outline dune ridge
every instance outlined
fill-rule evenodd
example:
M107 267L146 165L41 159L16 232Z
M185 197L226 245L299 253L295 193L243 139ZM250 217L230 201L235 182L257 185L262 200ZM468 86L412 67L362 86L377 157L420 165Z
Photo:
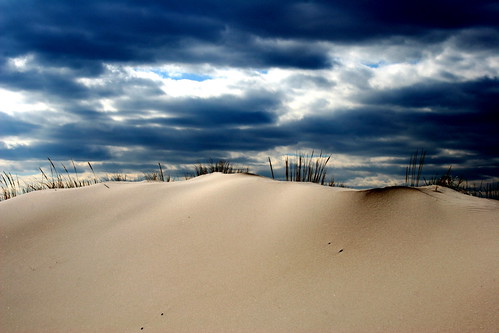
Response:
M133 183L111 182L75 189L38 191L0 202L0 331L87 332L96 331L119 332L195 332L279 332L302 331L368 332L491 332L499 330L498 239L499 202L467 196L446 188L390 188L361 191L320 186L315 184L280 182L258 176L215 173L180 182L168 183Z

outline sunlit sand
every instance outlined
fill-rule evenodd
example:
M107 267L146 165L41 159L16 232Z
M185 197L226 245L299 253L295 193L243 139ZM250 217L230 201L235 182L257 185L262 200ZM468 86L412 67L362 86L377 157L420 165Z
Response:
M0 202L0 332L306 332L491 332L499 330L499 202L465 195L446 188L392 188L361 191L321 186L314 184L282 182L252 175L215 173L185 181L169 183L146 182L138 183L111 182L75 189L38 191Z

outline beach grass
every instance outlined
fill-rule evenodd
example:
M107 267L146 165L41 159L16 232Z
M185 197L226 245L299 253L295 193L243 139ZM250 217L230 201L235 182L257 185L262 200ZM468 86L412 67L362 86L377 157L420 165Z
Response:
M318 155L314 155L315 151L314 151L309 155L301 153L297 154L291 159L288 155L285 159L284 176L284 180L292 182L308 182L330 186L335 186L334 178L333 177L328 181L326 180L327 172L326 167L332 156L333 155L323 155L322 151ZM274 170L270 156L268 157L269 165L273 179L275 179Z
M64 171L65 172L61 173L52 159L48 158L50 171L46 172L40 167L39 169L41 173L41 181L29 183L25 181L20 181L18 177L4 171L0 180L0 201L12 198L18 195L40 190L47 189L74 188L82 187L92 185L100 182L95 173L92 165L88 161L88 165L93 175L93 179L81 178L78 173L74 161L70 161L73 167L73 171L71 174L67 167L61 162L61 166Z
M435 176L428 179L429 180L424 179L425 186L435 186L435 191L438 191L438 186L450 188L456 191L470 195L478 197L493 199L499 200L499 182L491 182L485 183L482 181L478 185L474 183L470 184L466 179L452 174L452 167L451 165L444 174L440 176Z
M234 167L232 163L227 160L221 159L215 162L213 159L209 159L207 164L199 163L195 166L194 172L195 176L198 176L216 172L219 172L227 174L240 173L248 173L250 168L238 168Z
M71 161L73 167L74 173L71 175L65 165L62 162L61 165L65 173L64 174L60 173L55 164L50 158L48 158L50 169L50 178L44 171L41 167L39 169L42 175L42 181L40 185L48 189L65 188L75 188L87 186L98 183L100 181L95 174L93 167L90 162L87 162L89 167L92 172L94 179L81 179L78 175L74 161Z
M168 182L172 181L172 178L170 174L165 175L162 165L158 161L158 171L150 172L145 172L144 175L144 179L148 181L153 181Z
M1 190L0 195L1 193L0 201L2 200L6 200L16 196L21 186L18 178L14 176L13 177L11 173L8 173L4 171L0 178L0 186Z
M425 164L426 152L424 149L418 150L412 154L406 167L405 180L405 186L412 187L418 187L421 181L426 186L435 186L435 191L438 191L438 186L449 188L462 193L478 197L499 200L499 182L490 182L484 183L483 181L478 185L474 183L470 183L464 178L460 176L452 174L452 166L450 166L444 174L438 176L434 176L427 179L423 176L423 169Z
M170 174L165 173L166 169L159 162L157 171L149 172L144 172L144 177L140 179L131 177L124 173L118 173L99 178L90 162L86 163L91 173L91 177L79 175L74 160L70 161L71 168L69 170L63 162L58 166L52 159L48 158L50 170L46 171L40 167L41 181L28 182L20 179L11 173L4 171L0 174L0 201L6 200L25 193L46 189L75 188L97 184L103 181L137 181L143 179L150 181L169 182L173 180ZM499 182L491 182L469 183L463 178L452 174L452 167L448 168L447 172L440 176L435 176L427 179L422 176L425 163L426 151L418 149L410 158L405 170L405 186L416 187L423 183L427 186L434 185L437 191L439 186L446 187L471 195L484 198L499 199ZM309 155L301 153L285 157L284 167L280 169L283 174L278 180L293 182L309 182L327 186L337 186L344 187L345 185L336 183L333 177L327 178L327 166L331 159L332 155L326 155L320 152L317 156L314 151ZM234 173L249 173L249 168L237 168L230 161L222 159L215 161L210 158L206 164L198 163L194 166L193 172L185 177L187 179L211 173L218 172L229 174ZM276 179L276 170L269 156L268 161L272 179Z
M405 182L406 186L415 187L419 186L420 178L421 180L422 171L424 166L426 153L422 148L420 152L419 149L411 155L409 163L406 169L405 178Z

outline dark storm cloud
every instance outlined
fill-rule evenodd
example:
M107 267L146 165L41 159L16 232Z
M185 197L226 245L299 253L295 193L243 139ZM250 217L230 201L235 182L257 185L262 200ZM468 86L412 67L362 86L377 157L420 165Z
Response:
M483 28L479 26L473 29L464 30L458 34L453 38L452 42L456 48L462 50L467 51L471 51L490 50L496 52L499 50L499 31L489 28Z
M495 115L485 112L464 115L429 113L416 110L401 112L393 109L371 108L361 108L335 113L335 115L310 117L298 123L289 130L300 137L301 142L311 144L320 140L327 151L364 156L405 155L421 146L434 152L443 149L466 150L475 152L485 158L495 156L499 147L496 134L499 129L499 124Z
M68 2L62 1L44 2L43 1L3 1L0 5L1 14L0 25L3 36L1 40L2 57L13 57L31 53L36 55L41 64L56 64L84 71L89 75L97 75L102 71L101 62L117 62L140 63L168 61L200 63L206 62L230 64L237 66L266 66L312 68L322 68L330 65L325 54L317 46L304 41L358 42L395 36L424 37L436 35L446 38L449 30L473 27L497 28L498 6L494 1L425 1L419 2L375 1L243 1L201 1L162 2L158 1L98 1ZM301 45L284 46L270 43L277 38L302 41ZM262 45L255 42L255 38L267 38L267 43ZM488 36L481 38L486 44Z
M244 98L239 98L232 96L222 96L217 98L207 99L193 98L181 99L171 103L165 103L165 110L173 117L155 120L160 123L179 126L209 127L220 128L237 125L257 125L270 124L274 122L275 118L272 112L276 107L277 101L275 98L251 96Z
M369 94L364 95L359 98L364 102L375 105L383 105L416 108L430 108L438 112L450 112L456 115L460 113L473 113L477 112L486 113L493 113L499 111L499 79L484 78L479 80L455 83L449 82L430 81L416 84L406 87L380 91L373 91Z
M374 93L368 100L373 105L309 117L288 126L288 131L294 133L303 145L313 146L315 142L322 142L321 147L331 152L349 154L360 156L384 156L401 157L408 156L417 149L423 147L432 155L448 150L465 152L463 154L444 158L429 157L430 162L439 165L462 165L464 170L468 172L468 177L499 177L497 165L499 118L497 114L499 97L499 80L484 79L462 83L435 83L420 85ZM431 111L423 110L420 108L431 108ZM469 165L474 163L474 168Z
M285 142L290 145L316 146L319 141L322 148L330 152L352 154L359 156L406 156L415 149L422 146L435 152L444 149L465 150L486 158L493 158L499 149L496 138L499 131L499 121L497 116L499 80L480 80L475 82L432 85L426 90L419 87L413 89L405 88L392 96L407 95L400 101L390 99L391 93L387 91L381 99L384 103L377 101L370 106L334 111L275 126L274 109L279 101L268 96L259 97L250 95L245 98L225 97L206 99L180 99L176 101L151 104L140 104L141 108L162 108L168 118L136 118L118 123L102 116L98 125L89 116L86 123L70 124L47 130L52 141L72 141L76 144L83 141L88 145L145 146L155 149L195 152L220 149L226 151L266 150L275 148ZM450 93L460 97L456 102L447 100ZM433 107L433 111L421 111L420 107ZM239 126L251 126L246 129Z
M192 98L179 98L167 101L154 99L154 95L133 96L129 103L123 101L119 113L98 111L70 100L62 106L62 110L56 114L35 112L24 117L37 126L1 113L0 136L13 135L27 136L37 140L28 146L20 146L13 149L4 149L0 151L1 157L16 160L23 156L34 158L43 158L49 156L55 159L62 157L89 160L99 159L106 160L117 156L113 152L113 147L143 150L145 155L168 158L169 161L182 161L181 155L189 159L189 152L209 156L218 150L218 155L225 151L243 151L267 149L272 140L265 135L272 135L273 130L261 130L273 127L276 115L275 110L279 105L279 97L261 92L247 92L245 96L238 97L228 96L200 99ZM57 121L62 116L74 117L70 123ZM125 116L124 121L115 121L111 118L116 115ZM147 110L154 110L155 116L148 116ZM133 87L141 81L131 80ZM167 117L157 117L158 113Z
M234 126L252 126L270 124L275 122L276 110L280 105L280 95L266 92L247 90L243 96L225 95L210 98L190 97L181 97L165 99L164 93L146 85L145 87L136 86L132 89L126 86L121 89L125 91L130 90L132 95L126 95L127 99L115 103L115 107L120 110L119 114L128 118L127 124L131 126L156 126L210 128L222 129ZM72 109L72 114L80 112Z
M460 29L472 26L498 27L497 16L499 9L495 1L435 1L427 0L415 2L408 2L394 0L374 1L363 0L359 1L337 0L335 1L259 1L242 3L241 6L235 6L233 20L235 26L256 32L260 35L287 38L319 39L332 41L355 42L389 36L405 35L425 38L446 37L444 30Z
M2 136L13 136L28 133L32 131L38 127L28 122L22 121L16 118L2 112L0 112L0 141Z
M235 31L233 34L226 23L238 12L227 8L234 7L215 3L203 2L182 2L181 6L160 4L160 2L134 1L106 2L97 1L75 2L56 2L42 3L34 1L2 3L3 16L0 23L5 36L2 40L3 56L13 57L31 53L35 53L41 65L56 64L60 66L87 70L88 75L97 75L102 71L101 62L117 62L144 63L165 61L227 63L239 66L274 66L316 68L327 66L327 60L324 55L305 46L296 46L284 47L277 45L268 45L264 48L255 42L251 33ZM215 48L215 52L208 51Z
M21 90L31 92L44 93L48 96L61 97L69 99L73 98L80 99L88 98L87 89L74 81L74 73L65 73L41 72L34 70L25 71L25 72L14 71L5 66L0 68L2 75L0 75L0 87L7 87L12 90L17 91Z
M165 160L169 162L180 161L184 163L203 157L207 158L215 152L222 155L227 151L253 151L267 148L272 145L272 140L267 137L258 137L254 134L270 134L262 130L247 130L236 128L229 128L222 131L214 128L207 128L196 131L185 129L178 129L161 126L140 126L124 124L109 126L91 126L80 124L69 124L53 128L48 142L37 143L28 148L20 148L26 151L20 153L31 155L36 152L36 157L43 157L45 153L50 156L62 157L75 156L80 160L97 158L102 159L117 158L112 152L112 147L145 148L144 154L148 160L152 158ZM50 142L61 142L56 144ZM276 130L271 128L271 132Z

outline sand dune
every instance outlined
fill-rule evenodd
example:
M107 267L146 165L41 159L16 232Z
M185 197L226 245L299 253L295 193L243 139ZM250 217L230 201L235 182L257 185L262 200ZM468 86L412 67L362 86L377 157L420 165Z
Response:
M395 188L360 191L324 187L313 184L279 182L257 176L212 174L186 181L170 183L107 183L76 189L33 192L0 203L0 332L291 332L314 331L349 332L497 332L499 328L499 202L467 196L445 188L419 188Z

